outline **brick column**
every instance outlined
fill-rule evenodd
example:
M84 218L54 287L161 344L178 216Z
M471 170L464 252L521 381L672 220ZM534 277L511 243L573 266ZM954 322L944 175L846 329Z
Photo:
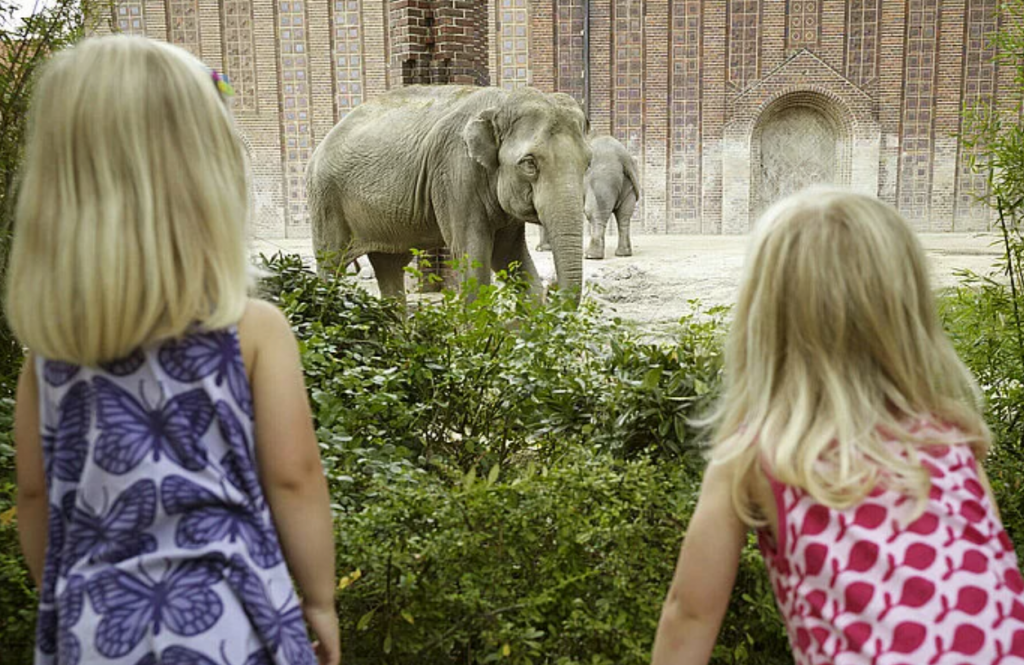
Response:
M389 29L388 39L390 46L390 79L394 85L406 85L420 83L429 83L430 50L434 43L434 36L430 28L434 22L432 1L428 0L390 0L388 21Z
M434 49L431 58L431 78L434 83L473 85L489 85L486 25L487 25L487 3L471 0L434 0L434 23L433 27Z
M282 158L281 121L276 43L277 35L275 24L275 0L252 0L253 24L253 41L255 45L255 65L258 112L236 114L236 118L249 147L254 178L253 186L255 213L253 236L269 238L282 238L286 237L285 224L284 177Z
M363 68L366 85L366 97L370 98L383 93L389 89L388 65L387 20L389 11L388 0L362 0L363 50Z
M645 229L662 234L666 233L668 220L667 182L668 172L668 140L669 50L670 46L669 19L669 0L648 0L644 20L646 27L644 34L644 62L646 103L644 140L646 145L643 175L643 194L646 204L643 208Z
M205 64L219 71L225 71L223 55L223 42L220 0L199 0L198 11L202 35L200 46L200 56Z
M906 9L905 2L882 2L880 27L881 43L879 63L878 116L882 134L880 153L879 184L879 198L891 204L896 204L900 146L900 119L902 104L903 78L904 40Z
M827 65L839 72L843 72L847 6L851 0L818 0L822 3L821 14L821 28L819 46L817 53Z
M933 153L933 186L931 204L930 231L953 231L958 145L959 141L955 134L959 132L961 115L964 37L965 0L942 0L940 17L938 69L936 79L937 88Z
M702 14L704 21L702 75L702 179L703 211L700 229L701 233L721 233L723 227L722 210L722 163L723 158L722 145L725 119L726 71L726 0L703 0Z
M335 73L331 31L334 25L329 5L333 4L333 0L307 0L306 12L308 19L307 37L309 48L310 99L312 116L311 131L312 145L314 149L333 126L337 118L335 106Z
M145 33L147 37L164 41L168 40L167 11L165 0L146 0L143 6Z
M612 40L611 9L612 0L590 0L590 119L592 131L596 134L606 135L611 133L612 86L611 51Z
M766 76L782 64L789 53L786 46L786 12L788 3L783 0L762 3L761 18L763 29L760 48L760 58L762 70Z
M488 22L488 3L475 0L390 0L390 28L388 36L390 43L392 80L403 85L430 83L436 84L489 85L487 28ZM427 254L430 268L422 267L425 274L441 274L449 284L455 276L443 264L451 255L446 249ZM431 291L431 285L423 283L420 288Z
M530 68L533 75L532 85L544 92L554 92L556 79L555 66L556 60L555 56L554 7L555 0L531 0L530 14L531 28Z

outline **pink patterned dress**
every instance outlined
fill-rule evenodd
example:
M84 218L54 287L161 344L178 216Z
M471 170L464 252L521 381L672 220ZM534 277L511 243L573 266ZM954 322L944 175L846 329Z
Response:
M1024 663L1024 582L1012 544L980 482L975 457L968 446L959 443L956 430L943 432L954 444L921 448L921 456L933 479L926 512L910 523L913 502L893 491L877 489L859 506L840 511L823 506L804 491L780 483L769 476L779 516L779 542L775 543L769 531L759 532L759 542L797 665L963 665L1005 665Z

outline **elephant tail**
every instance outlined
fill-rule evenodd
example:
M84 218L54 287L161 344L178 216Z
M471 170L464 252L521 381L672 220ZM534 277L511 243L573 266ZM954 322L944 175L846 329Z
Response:
M632 156L627 154L623 166L626 176L630 182L634 190L637 200L639 200L641 195L640 180L637 172L636 163Z

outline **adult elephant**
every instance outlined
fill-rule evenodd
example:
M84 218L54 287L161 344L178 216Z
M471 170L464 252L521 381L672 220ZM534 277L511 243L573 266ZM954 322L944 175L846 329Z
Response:
M579 291L582 283L583 179L591 154L585 138L586 121L578 104L569 96L522 89L509 92L495 88L451 86L414 86L391 91L359 105L331 130L313 153L307 172L307 190L315 251L327 260L326 267L345 265L366 253L372 263L382 295L404 298L404 266L410 261L412 248L427 250L448 246L456 257L468 256L472 263L465 276L489 284L492 272L518 262L537 291L540 283L525 239L525 222L543 225L551 241L559 287Z

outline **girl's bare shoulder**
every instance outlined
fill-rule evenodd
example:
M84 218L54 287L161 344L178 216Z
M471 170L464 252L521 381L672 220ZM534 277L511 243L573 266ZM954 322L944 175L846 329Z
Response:
M291 326L283 312L271 303L255 298L250 298L241 319L238 324L238 333L242 356L247 370L251 376L261 348L265 348L271 340L279 338L283 335L292 336Z

